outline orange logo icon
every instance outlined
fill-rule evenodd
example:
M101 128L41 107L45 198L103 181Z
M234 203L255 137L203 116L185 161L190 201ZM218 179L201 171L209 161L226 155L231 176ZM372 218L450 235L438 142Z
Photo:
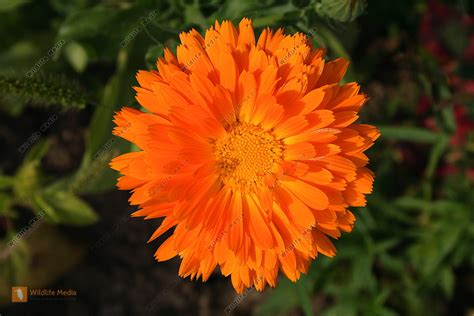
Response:
M27 287L12 287L12 302L15 303L24 303L28 301L28 296Z

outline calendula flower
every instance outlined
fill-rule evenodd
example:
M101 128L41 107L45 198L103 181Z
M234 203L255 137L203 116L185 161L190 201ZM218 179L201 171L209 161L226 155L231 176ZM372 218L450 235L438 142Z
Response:
M279 270L295 282L302 272L306 273L312 260L320 253L332 257L336 251L328 236L338 238L342 231L351 232L355 219L348 207L366 205L365 195L372 190L373 174L367 167L368 159L364 152L380 134L374 126L353 123L358 119L358 112L366 100L357 83L339 84L348 66L344 58L325 63L323 49L314 49L304 34L285 35L281 29L275 32L265 28L256 43L251 20L243 19L236 29L228 20L208 28L204 37L195 30L181 34L176 58L167 48L157 63L158 71L139 71L137 77L140 87L136 87L137 99L147 112L124 107L115 117L115 134L137 145L141 151L128 153L113 159L110 166L124 175L118 179L118 188L133 191L129 202L140 207L133 215L148 219L165 218L149 240L153 240L173 229L154 255L159 262L178 256L182 259L179 271L179 276L207 280L218 265L223 276L230 276L237 293L253 286L260 291L268 284L275 287Z

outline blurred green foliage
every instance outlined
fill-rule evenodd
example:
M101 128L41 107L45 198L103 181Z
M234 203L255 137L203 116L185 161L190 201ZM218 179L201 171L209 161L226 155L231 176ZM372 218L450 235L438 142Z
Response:
M336 244L339 254L333 259L319 258L313 263L309 274L294 284L283 278L256 311L257 315L283 314L296 308L308 315L449 315L452 308L461 313L467 313L468 303L464 296L474 295L474 193L473 175L474 137L470 120L474 120L473 99L448 81L442 63L430 54L417 39L421 15L431 12L426 1L302 0L225 1L211 0L134 1L116 0L92 1L84 0L50 1L0 1L0 111L14 119L28 114L29 109L40 106L60 116L70 111L85 111L90 119L83 137L85 146L81 164L71 173L59 175L46 174L42 169L42 158L48 153L50 133L42 133L38 139L24 140L28 145L15 170L0 176L0 217L5 223L4 244L22 228L17 209L21 207L45 213L45 221L55 224L86 225L96 222L97 216L82 196L112 190L117 175L106 166L110 158L130 149L130 145L111 135L113 113L122 105L137 106L131 87L137 70L153 68L164 47L176 48L179 33L193 27L202 32L217 19L229 19L237 23L244 16L253 19L257 34L265 27L283 26L287 31L311 34L314 45L326 47L330 58L343 56L353 61L345 81L359 80L372 99L366 107L362 120L380 127L383 136L369 153L372 168L377 176L374 192L368 199L368 206L355 211L358 220L353 233L344 235ZM3 278L10 284L27 278L31 246L21 239L6 259L0 256ZM439 40L453 56L454 63L469 46L469 27L451 23L439 31ZM472 64L464 63L455 70L458 75L473 79L474 75ZM423 96L429 100L429 108L421 114L418 110ZM467 125L468 131L461 143L452 141ZM472 16L464 1L459 1L463 15ZM5 159L17 159L18 154L5 154ZM459 118L458 111L460 106L466 109Z

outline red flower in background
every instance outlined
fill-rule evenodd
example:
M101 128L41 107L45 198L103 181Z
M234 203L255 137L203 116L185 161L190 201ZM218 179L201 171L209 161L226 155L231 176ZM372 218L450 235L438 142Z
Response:
M435 57L442 71L446 76L449 85L455 94L463 94L474 95L474 80L464 77L459 70L466 66L474 68L474 17L462 12L458 9L435 0L431 0L422 16L419 29L419 36L422 46ZM474 132L474 120L469 117L467 105L457 102L453 110L456 129L450 140L451 153L439 168L437 172L441 177L460 173L461 171L457 165L458 160L462 158L464 154L463 148L466 144L468 132ZM429 111L433 105L433 101L428 95L422 95L419 100L417 110L417 115L422 116L423 126L434 131L440 131L436 121ZM463 46L454 47L450 37L459 35L460 43L464 42ZM469 179L474 180L474 168L467 168L466 175Z
M424 48L428 50L437 60L442 70L448 78L449 85L456 92L474 94L474 80L464 78L457 73L458 68L468 65L474 67L474 16L465 13L451 6L441 3L436 0L429 0L427 8L421 18L419 33L420 40ZM474 121L469 118L467 107L462 104L457 104L454 109L454 114L457 125L457 129L451 140L452 146L460 146L465 142L467 133L474 130ZM459 32L458 36L467 36L465 39L467 43L459 55L456 57L446 40L446 29L454 25L456 25L468 33ZM417 114L420 115L427 113L432 104L432 100L427 96L422 96L419 101L417 110ZM431 117L424 120L424 124L428 129L436 130L436 121Z
M421 21L419 29L419 33L421 44L443 64L450 62L450 58L449 54L443 46L440 40L439 31L446 23L453 18L453 12L449 7L436 1L429 1L428 6L421 18Z
M474 66L474 16L470 15L458 9L435 0L430 0L426 10L422 16L419 29L419 35L420 41L425 49L429 51L438 61L442 70L448 78L450 86L459 91L474 95L474 80L462 76L458 74L458 69L465 65ZM449 41L452 33L459 37L461 42L467 43L461 47L454 47L453 43ZM456 30L461 29L467 33L452 31L450 34L449 28ZM460 49L462 50L458 53L453 52Z

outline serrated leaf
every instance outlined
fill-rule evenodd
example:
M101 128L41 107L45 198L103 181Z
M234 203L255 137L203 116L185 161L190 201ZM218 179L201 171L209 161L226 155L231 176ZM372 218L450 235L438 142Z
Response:
M60 222L60 219L52 205L47 201L41 193L37 193L33 195L32 200L32 207L36 214L42 214L45 216L45 220L51 223L55 223L56 224Z
M35 200L45 211L48 217L57 223L79 226L94 224L98 219L97 215L89 205L84 201L70 192L49 190L47 190L40 195L36 196Z
M26 200L30 199L39 186L39 173L38 171L39 161L30 161L20 167L17 171L13 187L13 191L16 196L21 199Z
M115 186L117 178L117 172L109 167L109 163L111 158L117 155L119 151L115 149L111 149L101 154L101 157L92 161L87 169L83 169L82 173L77 173L72 180L70 188L73 192L79 194L98 193L106 191L113 188Z
M61 223L81 226L95 223L98 219L97 215L91 207L84 201L78 197L70 193L66 192L54 192L50 194L46 194L46 197L57 212L59 216Z
M15 195L21 199L30 199L38 188L40 180L39 177L39 168L41 160L47 152L49 148L49 140L40 140L30 149L24 159L22 165L18 169L14 177L13 190Z

